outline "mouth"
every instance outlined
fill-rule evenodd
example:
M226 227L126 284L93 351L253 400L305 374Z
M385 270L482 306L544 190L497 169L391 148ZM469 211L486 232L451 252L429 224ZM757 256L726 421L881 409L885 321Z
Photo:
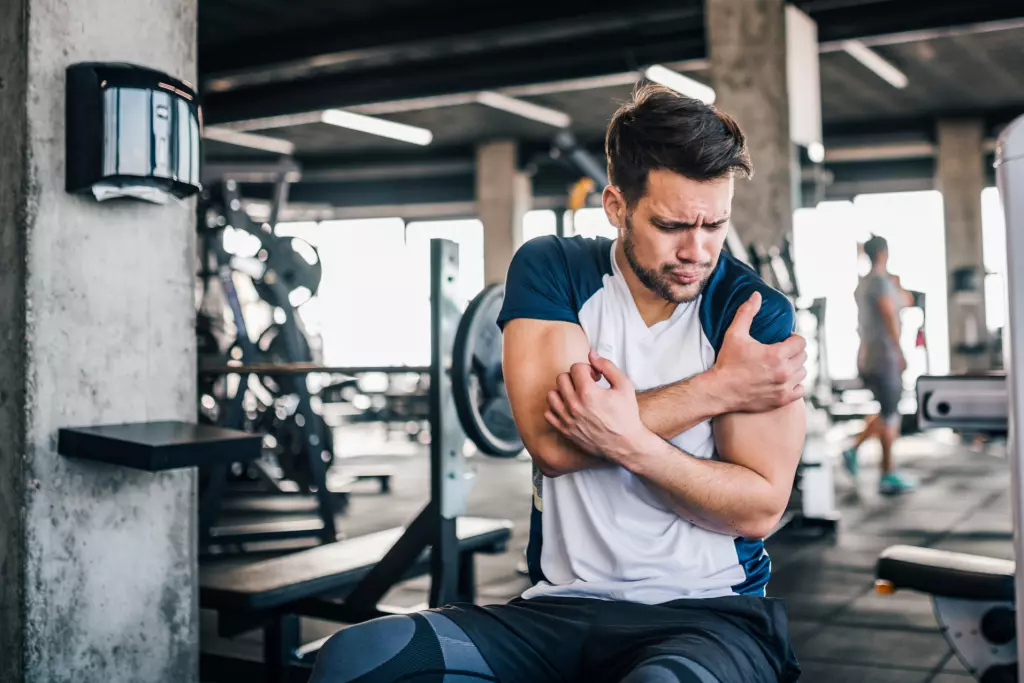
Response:
M702 271L693 272L679 271L671 271L667 274L671 280L681 285L689 285L697 283L702 279L703 273Z

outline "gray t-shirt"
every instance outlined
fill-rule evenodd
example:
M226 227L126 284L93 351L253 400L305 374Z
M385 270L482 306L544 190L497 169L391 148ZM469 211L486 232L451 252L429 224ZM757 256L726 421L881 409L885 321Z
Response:
M872 272L861 279L855 293L858 309L858 318L860 341L862 349L860 360L860 371L866 373L899 373L901 353L899 346L892 339L886 327L883 315L877 302L884 296L891 296L896 305L898 312L902 307L902 299L901 292L889 275L883 275Z

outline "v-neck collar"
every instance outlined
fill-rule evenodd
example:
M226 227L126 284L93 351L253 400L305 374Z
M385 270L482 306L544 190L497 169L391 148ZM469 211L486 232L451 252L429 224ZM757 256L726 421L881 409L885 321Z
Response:
M616 258L616 250L619 240L612 240L610 255L614 280L615 280L627 299L627 306L631 323L636 330L647 337L653 337L662 329L668 326L692 306L698 302L700 296L689 302L677 304L670 317L651 326L648 326L639 310L634 297L626 281Z

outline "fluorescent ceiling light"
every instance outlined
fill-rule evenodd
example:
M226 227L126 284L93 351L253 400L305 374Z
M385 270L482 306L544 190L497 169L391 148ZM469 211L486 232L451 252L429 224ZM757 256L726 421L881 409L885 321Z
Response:
M660 65L652 65L645 72L645 76L650 80L672 89L684 95L701 101L707 104L713 104L715 100L715 92L712 88L682 74Z
M896 88L901 89L906 88L909 81L907 76L899 69L859 40L847 40L842 43L843 50L881 78Z
M294 152L295 146L292 142L268 136L241 132L215 126L205 126L203 133L204 138L228 144L256 149L291 156Z
M477 94L476 100L481 104L525 118L543 123L558 128L568 128L571 124L571 117L563 112L498 93L485 91Z
M335 109L323 111L320 119L323 123L423 146L430 144L432 140L432 132L426 129L346 111Z

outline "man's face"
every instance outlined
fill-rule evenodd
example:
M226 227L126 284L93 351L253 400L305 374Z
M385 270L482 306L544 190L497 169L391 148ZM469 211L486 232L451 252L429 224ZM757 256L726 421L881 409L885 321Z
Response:
M609 188L605 194L605 209L612 224L621 229L624 253L631 268L645 287L667 300L677 303L690 302L699 295L718 262L729 224L734 182L731 177L705 182L694 181L667 170L654 170L649 175L646 194L632 207L627 207L617 188Z

